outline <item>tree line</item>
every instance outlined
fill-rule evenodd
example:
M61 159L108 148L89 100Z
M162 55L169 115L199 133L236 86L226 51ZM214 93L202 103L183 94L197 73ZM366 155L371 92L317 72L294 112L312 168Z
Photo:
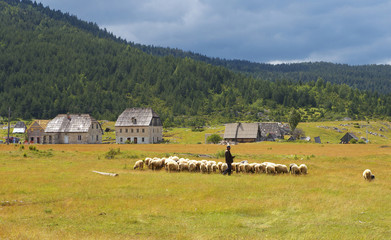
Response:
M74 16L45 8L40 4L27 1L6 0L0 2L0 87L1 115L5 117L9 104L13 110L13 115L25 119L39 118L44 119L52 118L60 113L91 113L95 118L113 120L127 107L152 107L161 117L165 126L174 126L243 121L258 121L265 118L278 121L287 121L288 115L292 108L308 111L315 108L321 112L321 119L334 119L348 116L358 120L367 117L386 118L391 116L391 95L376 92L360 90L344 84L335 84L322 78L317 77L307 81L299 81L283 76L273 79L231 70L224 66L218 66L184 56L175 56L171 54L149 54L137 47L100 29L94 24L81 21Z

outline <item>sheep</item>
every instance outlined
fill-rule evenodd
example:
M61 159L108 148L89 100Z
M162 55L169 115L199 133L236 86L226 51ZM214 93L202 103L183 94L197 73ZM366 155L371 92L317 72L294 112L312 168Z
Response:
M209 161L206 165L207 167L207 172L210 173L212 172L212 165Z
M201 166L202 162L201 161L197 161L196 164L196 171L199 172L201 171Z
M212 164L212 170L213 172L217 172L218 169L217 164Z
M140 160L136 161L136 162L133 169L139 168L139 170L143 170L144 162L143 160Z
M300 169L299 168L296 164L290 164L290 172L291 174L300 175L301 173Z
M242 173L246 172L245 165L244 163L240 163L239 166L239 172L244 172Z
M223 163L222 162L218 162L217 165L220 172L221 170L221 168Z
M250 173L252 170L252 166L250 164L246 163L242 164L244 165L244 169L245 171L243 172Z
M251 163L250 166L252 168L249 170L253 173L255 173L255 166L259 163Z
M222 164L221 172L223 172L228 169L228 165L225 163Z
M276 171L275 167L276 169L275 165L271 164L267 164L266 166L266 170L267 174L275 174L276 172Z
M301 164L299 167L301 174L305 174L303 175L307 174L308 170L307 166L305 164Z
M168 171L170 172L175 171L179 171L179 165L174 161L169 161L167 165Z
M182 162L180 162L179 165L179 169L181 172L186 170L189 171L189 167L188 163Z
M275 167L276 173L281 173L285 174L283 173L288 173L288 169L286 165L280 164L276 164Z
M152 170L159 170L164 166L164 162L161 158L160 160L154 160L150 163Z
M363 175L364 179L368 181L371 181L375 179L375 177L371 172L371 170L367 169L365 171L364 169Z
M189 165L189 171L192 172L196 172L197 170L197 166L195 162L191 162Z
M261 163L259 166L260 173L266 173L266 168L267 164Z
M207 165L206 164L202 162L200 166L200 169L201 173L207 173L208 171Z
M146 158L145 159L145 165L148 166L149 166L149 164L152 159L148 157Z

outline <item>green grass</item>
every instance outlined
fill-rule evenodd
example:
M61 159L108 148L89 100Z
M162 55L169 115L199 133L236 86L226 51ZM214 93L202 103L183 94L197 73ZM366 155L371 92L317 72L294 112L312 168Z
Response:
M391 208L391 177L388 170L391 166L391 152L379 155L371 149L366 156L352 157L342 154L337 157L319 155L301 160L294 158L294 153L282 155L274 152L277 144L270 144L270 150L260 155L245 154L253 161L269 159L277 163L304 162L309 168L309 175L296 177L288 175L280 176L234 174L230 177L214 174L154 172L150 170L136 171L131 168L137 159L130 156L156 156L153 152L132 151L121 148L121 153L109 160L103 156L108 152L84 151L86 152L50 150L33 151L16 147L0 151L0 239L204 239L387 239L390 235L391 216L388 212ZM363 180L361 174L365 168L370 168L376 176L376 180L370 183ZM93 170L119 173L118 177L103 176L92 172ZM304 149L319 148L314 144L303 144ZM235 154L242 155L240 146L234 148ZM179 146L177 152L185 152L187 147ZM27 158L23 157L24 152L28 154Z

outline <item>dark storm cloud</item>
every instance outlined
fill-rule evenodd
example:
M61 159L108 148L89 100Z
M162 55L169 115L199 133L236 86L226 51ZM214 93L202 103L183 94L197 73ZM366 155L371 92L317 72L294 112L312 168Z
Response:
M43 4L75 15L84 20L97 22L99 26L104 27L118 36L134 42L159 46L178 48L189 50L210 56L230 59L234 58L262 62L326 61L351 64L391 63L391 20L388 16L391 11L391 3L387 1L338 1L334 0L324 1L305 0L301 1L257 1L213 0L209 1L197 0L146 0L142 1L122 0L105 1L99 0L84 1L68 0L41 0Z

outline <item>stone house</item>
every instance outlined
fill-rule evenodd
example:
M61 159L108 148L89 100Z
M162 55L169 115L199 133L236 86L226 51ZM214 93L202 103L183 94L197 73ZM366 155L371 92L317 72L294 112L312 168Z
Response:
M118 118L115 124L116 134L116 143L121 144L127 143L144 144L149 144L161 142L163 138L163 126L159 116L150 108L126 108Z
M50 120L36 120L31 124L27 130L27 141L30 143L35 143L40 144L44 143L45 133L45 131L46 127Z
M98 144L102 143L102 138L103 132L101 126L97 120L92 117L88 114L60 114L48 123L45 130L44 143L53 144Z

